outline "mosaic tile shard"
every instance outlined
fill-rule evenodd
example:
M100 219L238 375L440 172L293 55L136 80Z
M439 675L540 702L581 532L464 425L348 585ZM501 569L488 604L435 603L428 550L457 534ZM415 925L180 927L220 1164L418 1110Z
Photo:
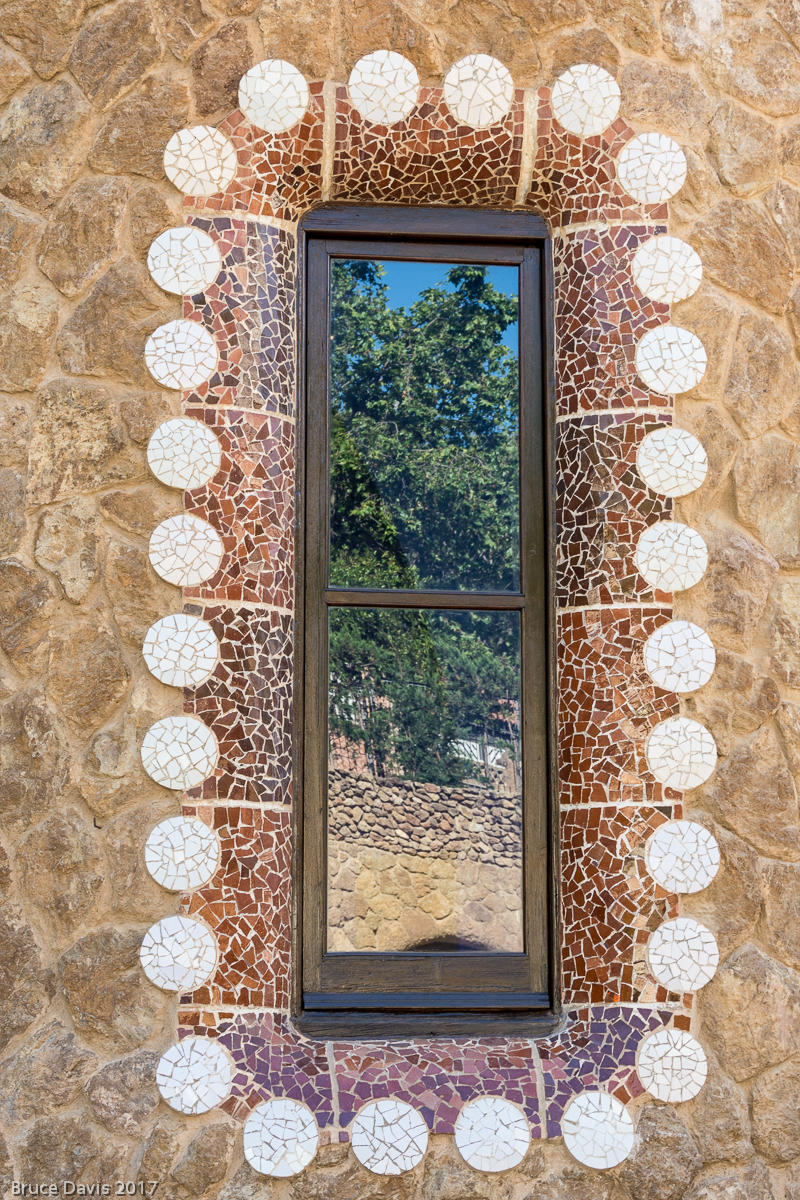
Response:
M658 781L666 786L681 790L688 790L703 785L716 768L717 751L713 736L702 724L690 718L676 716L659 723L648 736L645 747L648 768Z
M288 1178L301 1172L313 1159L317 1151L319 1137L317 1123L309 1108L304 1104L292 1099L277 1097L258 1105L246 1119L243 1134L244 1157L256 1172L266 1176Z
M562 1132L566 1148L578 1162L590 1168L604 1170L616 1166L627 1158L633 1148L635 1133L633 1120L621 1102L615 1097L605 1092L585 1091L575 1097L566 1108L562 1120Z
M190 490L208 483L219 471L221 463L221 446L214 432L201 422L191 417L176 417L167 420L158 426L150 438L147 450L148 464L153 473L164 485L185 490Z
M560 75L553 86L551 100L554 116L567 131L583 138L599 135L615 120L619 111L621 95L616 79L600 66L584 63L573 66Z
M218 570L224 554L223 542L217 531L207 522L190 514L183 513L167 518L157 526L150 538L149 549L150 562L157 574L167 582L183 588L200 584L211 578Z
M234 1075L233 1063L228 1053L218 1041L199 1036L189 1036L177 1042L162 1055L156 1071L156 1083L161 1096L168 1105L179 1112L192 1115L208 1112L226 1099L232 1086Z
M183 613L174 613L160 619L151 626L146 635L143 646L143 655L149 671L165 685L177 687L195 687L202 683L213 673L219 659L219 644L211 626L203 619Z
M714 977L719 961L719 951L713 934L703 925L690 917L678 917L663 924L651 934L647 946L647 951L650 968L656 979L671 992L682 994L698 991Z
M654 237L640 246L631 260L631 271L635 284L644 295L655 301L671 304L692 296L697 290L702 280L702 265L700 257L690 245L678 238L664 234Z
M468 1102L461 1110L456 1121L454 1133L457 1148L466 1162L475 1169L490 1172L500 1172L517 1166L524 1158L530 1144L530 1128L526 1116L516 1105L501 1097L493 1096L484 1096Z
M679 522L663 520L645 529L639 537L635 554L636 567L647 582L657 589L664 591L680 591L693 587L702 577L708 565L708 553L705 541L697 531Z
M652 834L645 847L645 861L648 872L658 884L671 892L682 894L697 893L710 885L718 871L720 864L720 853L717 841L713 834L698 822L681 819L666 822Z
M152 830L145 844L145 863L152 878L162 887L171 891L191 891L206 885L219 869L221 853L220 839L213 829L196 817L173 816L162 821Z
M402 55L390 50L378 50L362 57L353 68L348 81L348 92L350 100L363 120L369 123L389 126L406 119L417 104L419 92L419 78L414 65Z
M197 322L178 318L159 327L147 339L144 355L147 369L158 384L176 390L192 390L206 382L213 374L217 365L217 346L211 333Z
M160 785L173 790L184 790L199 785L214 771L218 757L217 741L213 733L203 722L192 716L182 715L165 717L153 724L146 732L142 741L141 756L144 768L153 780Z
M421 1115L409 1104L403 1101L385 1098L366 1103L356 1114L351 1127L351 1142L354 1153L360 1163L373 1173L380 1175L399 1175L414 1168L423 1158L427 1148L428 1129Z
M140 950L140 961L147 978L162 990L174 992L188 992L207 980L215 970L217 955L216 942L212 932L204 923L179 915L170 915L151 926L145 935Z
M659 204L667 201L679 191L685 182L687 168L685 156L679 145L672 139L660 133L650 132L633 137L623 147L618 157L617 166L619 182L628 194L635 200L643 204Z
M702 445L696 437L688 431L674 426L667 426L653 430L642 439L637 452L637 469L645 484L655 492L675 498L689 494L701 486L705 479L708 467L707 455Z
M177 131L169 140L164 151L164 167L166 175L175 186L189 196L204 197L214 195L225 190L235 178L237 167L236 151L230 141L220 130L208 125L199 125Z
M193 226L170 228L157 236L151 244L148 252L147 265L154 282L166 292L181 295L193 295L201 292L215 280L221 270L221 255L216 242L204 231Z
M652 1096L665 1103L680 1103L690 1100L701 1091L707 1076L707 1061L702 1046L688 1031L676 1029L662 1029L646 1037L640 1044L638 1055L638 1073L642 1084Z
M511 109L514 90L513 79L504 65L496 59L484 54L474 54L462 58L451 67L444 80L444 100L457 121L476 129L484 129L496 124L505 118Z
M707 356L702 341L691 331L669 324L665 324L643 334L636 347L635 358L637 372L646 386L656 392L671 395L688 391L695 387L704 376L707 364Z
M684 694L693 692L706 684L714 672L716 657L713 645L707 633L697 625L683 620L673 620L655 630L646 641L644 648L644 666L656 685L666 690Z
M286 60L272 59L257 64L244 74L240 82L238 98L240 109L249 122L257 128L271 134L279 134L288 131L302 119L309 107L310 93L308 85L302 73Z

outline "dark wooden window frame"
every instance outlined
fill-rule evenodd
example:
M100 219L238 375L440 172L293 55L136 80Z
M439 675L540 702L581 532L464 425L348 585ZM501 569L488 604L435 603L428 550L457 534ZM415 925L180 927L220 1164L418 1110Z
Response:
M553 299L551 246L545 221L534 215L477 210L337 204L314 209L301 220L298 305L299 373L297 497L297 634L295 646L294 970L292 1007L301 1029L309 1035L339 1037L506 1033L539 1035L553 1028L558 1017L558 855L555 793L553 555L552 523ZM369 605L519 611L522 623L524 952L520 953L326 953L327 610L330 605ZM520 593L413 592L327 587L329 262L331 256L481 262L520 265L520 446L521 584Z

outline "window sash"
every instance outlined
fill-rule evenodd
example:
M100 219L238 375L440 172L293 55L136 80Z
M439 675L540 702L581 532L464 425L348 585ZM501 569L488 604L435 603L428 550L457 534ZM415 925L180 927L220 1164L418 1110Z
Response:
M300 430L304 454L300 466L299 600L304 635L298 659L299 738L297 751L299 872L298 910L301 971L295 993L296 1006L305 1024L329 1017L335 1028L356 1028L348 1014L404 1013L400 1028L413 1030L415 1018L430 1021L436 1012L444 1029L463 1017L469 1027L500 1012L507 1019L553 1010L555 983L554 851L549 778L552 773L552 663L546 485L549 475L549 442L544 406L544 350L549 343L547 324L543 320L543 278L550 259L540 231L511 240L507 214L497 241L486 236L493 223L488 215L432 210L431 227L438 236L419 239L420 210L402 211L391 240L365 240L308 231L305 243L305 411ZM511 610L521 613L522 740L523 752L523 953L326 952L328 712L328 609L341 606ZM518 264L520 269L519 311L520 589L519 593L328 587L329 415L328 375L330 258L334 257ZM392 228L392 213L348 209L356 229L380 221ZM399 236L409 214L418 224L411 237Z

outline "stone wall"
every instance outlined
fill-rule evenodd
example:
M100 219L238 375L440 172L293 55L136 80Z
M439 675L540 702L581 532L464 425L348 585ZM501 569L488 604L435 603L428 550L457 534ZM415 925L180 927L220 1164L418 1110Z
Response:
M796 340L800 333L800 15L791 0L473 0L434 2L199 0L6 0L2 7L0 154L0 285L3 295L0 347L0 750L2 754L0 962L0 1181L157 1179L161 1198L328 1197L547 1200L793 1200L800 1196L800 848L797 785L800 780L800 418ZM623 1166L599 1177L579 1169L557 1142L537 1143L518 1169L495 1180L472 1172L441 1137L415 1172L398 1180L371 1178L341 1146L326 1147L297 1181L263 1181L241 1162L241 1140L221 1114L185 1120L158 1104L154 1062L173 1037L174 1008L140 973L136 957L145 927L175 906L141 868L142 831L178 806L141 771L136 751L144 728L175 709L174 693L146 675L139 651L146 628L181 602L147 567L146 538L175 502L146 473L143 446L174 400L153 387L142 362L144 338L179 309L150 283L142 262L152 236L179 220L179 195L164 181L160 153L174 129L230 112L241 73L266 55L289 58L310 78L344 79L360 54L384 44L414 60L423 81L436 82L459 56L479 49L503 59L520 85L537 86L576 61L597 61L620 79L624 116L638 129L662 129L687 148L690 181L671 206L670 228L701 252L707 283L673 318L702 336L712 366L697 390L678 400L678 421L699 435L711 457L709 480L678 512L709 542L710 566L703 582L678 601L679 614L702 623L718 647L713 681L682 705L713 731L721 761L712 781L687 798L687 812L715 829L724 864L712 887L681 905L716 932L723 958L716 979L698 996L699 1034L711 1061L711 1077L700 1097L676 1109L641 1099L639 1148Z

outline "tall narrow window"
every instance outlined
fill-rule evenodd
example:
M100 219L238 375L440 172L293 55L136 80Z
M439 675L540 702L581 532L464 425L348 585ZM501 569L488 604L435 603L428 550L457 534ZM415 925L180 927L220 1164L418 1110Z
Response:
M301 663L302 743L298 774L302 820L302 974L297 1000L308 1029L337 1032L464 1030L534 1021L553 1009L551 873L549 835L547 464L544 411L543 230L535 218L430 210L322 209L306 220L304 498L301 528L303 650Z

